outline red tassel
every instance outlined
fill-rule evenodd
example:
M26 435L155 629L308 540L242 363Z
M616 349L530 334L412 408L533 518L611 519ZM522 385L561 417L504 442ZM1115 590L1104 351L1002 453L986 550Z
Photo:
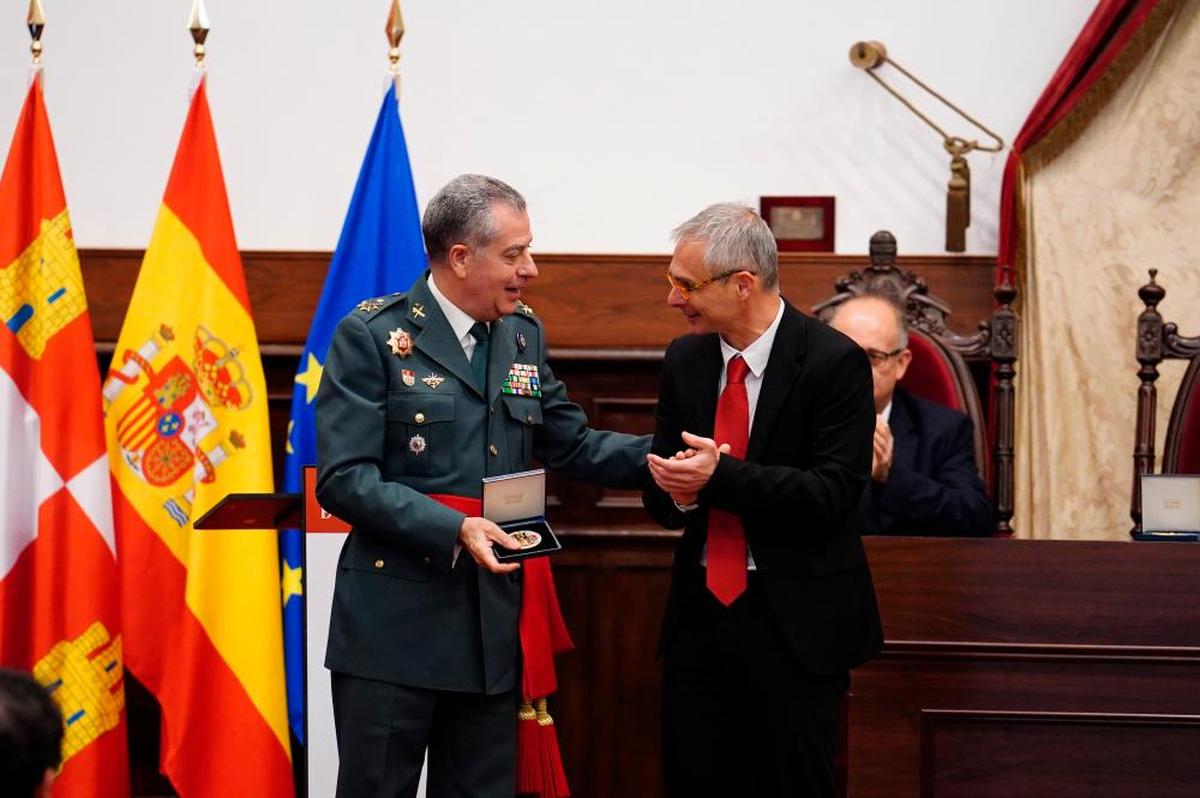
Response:
M518 753L516 791L518 795L540 798L569 798L570 794L562 761L553 719L548 713L546 698L536 700L536 705L526 702L521 705L518 714Z
M540 750L542 761L544 792L545 798L569 798L570 793L565 774L553 719L548 713L546 698L537 701L537 728L541 737Z
M541 735L536 712L530 702L521 703L518 713L517 757L516 778L516 792L521 795L542 796Z

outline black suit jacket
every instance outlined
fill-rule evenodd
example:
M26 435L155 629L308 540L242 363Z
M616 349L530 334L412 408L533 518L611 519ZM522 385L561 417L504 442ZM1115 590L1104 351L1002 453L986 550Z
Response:
M864 534L948 536L985 536L993 530L991 507L974 459L972 422L965 414L923 399L897 388L893 395L889 424L894 438L893 466L885 483L871 482L862 499Z
M699 497L700 508L683 514L669 496L653 485L644 492L644 504L654 518L668 528L686 527L675 557L675 569L696 567L707 535L708 508L718 508L739 514L771 609L800 661L815 673L841 673L873 656L882 647L882 634L874 590L858 528L858 504L870 472L875 421L870 367L864 352L847 337L785 305L758 398L745 460L723 455L710 481ZM712 437L719 381L724 366L717 334L688 335L673 341L665 356L652 451L665 457L683 448L680 431ZM670 643L685 596L672 581L659 649Z

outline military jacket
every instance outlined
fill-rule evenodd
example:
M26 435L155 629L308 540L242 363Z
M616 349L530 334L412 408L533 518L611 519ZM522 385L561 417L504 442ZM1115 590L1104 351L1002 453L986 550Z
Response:
M527 306L491 324L486 392L478 386L463 349L427 285L428 272L406 293L365 301L340 322L330 346L317 398L318 496L322 506L354 527L339 558L326 659L328 668L365 678L434 689L495 693L512 688L516 682L520 573L497 575L479 569L466 551L455 557L457 538L465 515L429 497L431 493L479 498L482 478L525 470L535 460L568 477L618 487L643 488L649 438L594 430L548 366L542 326Z

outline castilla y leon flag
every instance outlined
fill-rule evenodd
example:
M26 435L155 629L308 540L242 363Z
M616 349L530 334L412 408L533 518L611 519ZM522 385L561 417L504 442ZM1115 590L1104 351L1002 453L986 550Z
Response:
M0 665L30 672L51 691L64 716L63 768L55 783L55 796L129 796L125 724L120 600L109 478L99 395L100 380L86 298L38 72L24 102L0 183L0 439L5 444L0 463Z
M169 180L102 391L123 587L126 662L130 673L147 686L161 704L163 720L162 766L182 798L217 796L289 796L293 794L280 615L280 575L275 531L196 531L191 524L229 492L270 492L273 486L265 382L203 79L195 89Z

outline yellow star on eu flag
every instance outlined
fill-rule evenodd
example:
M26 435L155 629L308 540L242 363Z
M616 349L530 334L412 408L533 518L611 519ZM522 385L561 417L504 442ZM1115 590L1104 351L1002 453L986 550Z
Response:
M309 352L305 371L296 375L295 382L305 386L306 390L306 403L312 403L317 393L323 370L323 366L316 358L313 353Z
M283 564L282 589L282 601L285 606L292 596L300 597L303 595L302 580L302 567L292 567L285 562Z

